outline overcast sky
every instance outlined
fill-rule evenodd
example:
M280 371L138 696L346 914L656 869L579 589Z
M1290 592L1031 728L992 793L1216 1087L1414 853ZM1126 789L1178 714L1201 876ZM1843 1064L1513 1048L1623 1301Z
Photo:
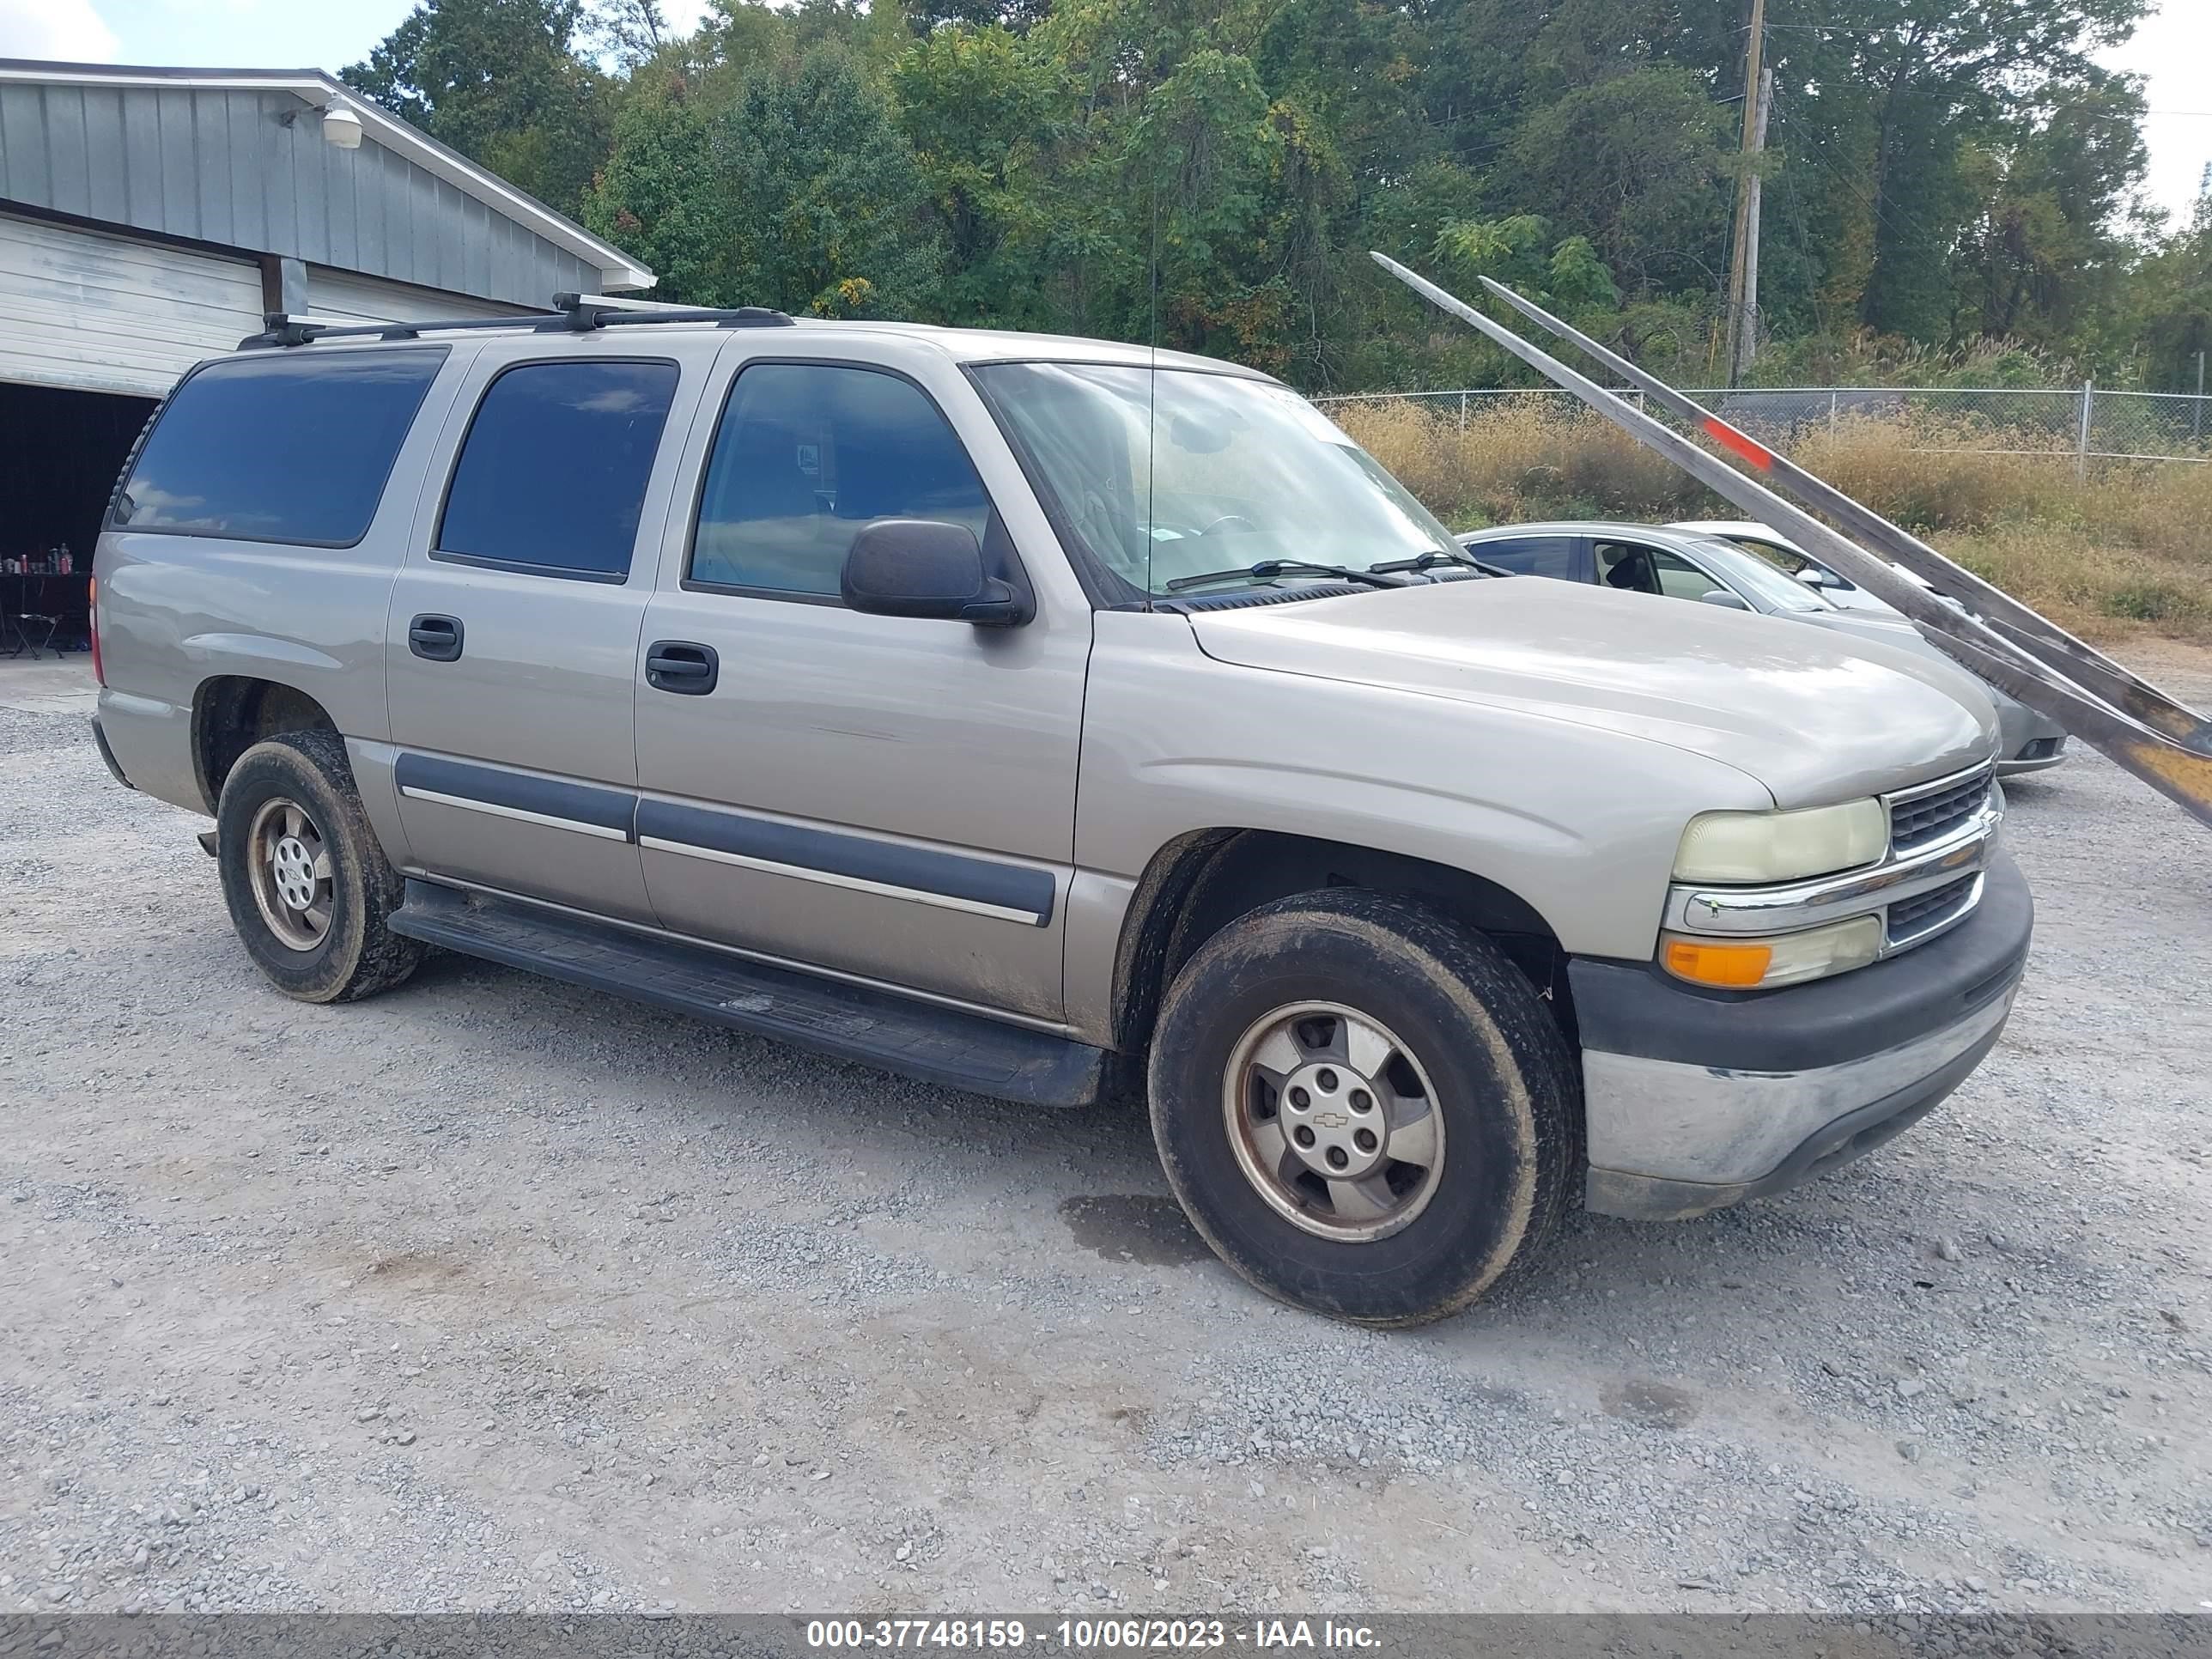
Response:
M410 0L0 0L0 56L173 65L338 69L363 57L413 9ZM2186 216L2197 196L2200 177L2212 154L2212 7L2208 0L2165 0L2125 49L2110 55L2111 64L2147 76L2153 115L2146 129L2152 160L2148 194L2179 219ZM669 0L671 22L688 27L703 10L703 0Z
M2160 11L2141 26L2129 46L2106 56L2107 65L2145 76L2152 114L2144 129L2152 161L2146 192L2179 221L2186 217L2197 198L2204 167L2212 161L2212 4L2206 0L2163 0Z

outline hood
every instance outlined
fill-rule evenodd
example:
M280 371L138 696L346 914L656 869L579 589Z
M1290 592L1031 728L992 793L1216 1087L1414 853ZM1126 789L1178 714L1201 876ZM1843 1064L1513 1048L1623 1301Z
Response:
M1876 644L1899 649L1916 654L1929 653L1943 661L1950 660L1918 633L1917 628L1901 614L1886 606L1880 611L1857 607L1793 614L1792 618Z
M1952 669L1958 669L1954 661L1900 614L1884 607L1880 612L1862 609L1796 617L1841 634L1911 653ZM1961 669L1973 689L1992 702L2002 732L2002 751L2009 755L2029 739L2063 735L2063 728L2018 702L2008 693Z
M1978 682L1942 657L1806 629L1793 621L1529 577L1460 582L1189 614L1200 648L1218 660L1257 669L1381 685L1644 737L1727 763L1758 779L1784 808L1835 802L1930 779L1989 759L1997 742L1994 712Z

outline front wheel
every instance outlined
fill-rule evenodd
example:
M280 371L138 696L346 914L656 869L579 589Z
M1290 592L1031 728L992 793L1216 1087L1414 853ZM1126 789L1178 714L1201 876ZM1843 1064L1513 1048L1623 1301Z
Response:
M235 929L263 973L289 996L313 1003L356 1000L400 983L411 975L422 955L421 945L388 931L386 920L402 902L404 883L386 860L368 821L353 780L343 739L335 732L307 731L284 734L255 744L239 759L225 779L218 805L217 855L225 897Z
M1178 975L1161 1007L1148 1079L1154 1133L1168 1180L1195 1226L1229 1266L1270 1295L1307 1309L1373 1327L1421 1324L1464 1309L1540 1246L1563 1211L1577 1159L1578 1085L1571 1052L1527 981L1491 941L1417 902L1393 895L1342 890L1294 896L1245 916L1206 943Z

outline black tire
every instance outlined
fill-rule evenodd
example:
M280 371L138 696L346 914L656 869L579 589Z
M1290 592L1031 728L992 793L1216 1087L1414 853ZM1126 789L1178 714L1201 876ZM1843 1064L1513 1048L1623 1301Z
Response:
M412 975L423 952L421 944L388 931L387 919L403 903L404 879L391 867L366 817L352 775L343 738L327 730L290 732L256 744L238 760L224 781L217 810L217 858L224 894L235 929L258 966L279 989L299 1000L323 1003L357 1000L397 986ZM317 896L327 901L326 920L310 949L287 943L256 896L254 827L266 809L276 811L286 801L302 810L330 866ZM303 911L279 916L304 936L314 931Z
M1155 1137L1168 1179L1195 1227L1230 1267L1267 1293L1301 1308L1370 1327L1407 1327L1462 1310L1539 1251L1565 1210L1581 1159L1579 1072L1567 1042L1525 978L1490 940L1417 902L1400 896L1345 890L1293 896L1246 915L1206 942L1179 973L1164 1001L1152 1047L1148 1084ZM1321 1237L1288 1218L1239 1161L1228 1104L1228 1071L1240 1043L1277 1011L1309 1003L1338 1003L1389 1028L1425 1073L1442 1131L1442 1153L1422 1206L1386 1236L1358 1240Z

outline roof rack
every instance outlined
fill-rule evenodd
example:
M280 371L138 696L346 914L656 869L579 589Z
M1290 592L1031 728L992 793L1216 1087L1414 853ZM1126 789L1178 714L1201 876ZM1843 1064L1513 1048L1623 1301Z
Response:
M589 332L610 327L672 323L710 324L720 327L779 327L793 325L793 319L781 311L758 307L721 308L684 306L611 296L563 292L554 295L552 313L522 313L504 316L399 322L342 323L308 316L267 313L264 332L241 340L239 349L289 348L337 338L408 341L432 332L526 328L536 332Z

